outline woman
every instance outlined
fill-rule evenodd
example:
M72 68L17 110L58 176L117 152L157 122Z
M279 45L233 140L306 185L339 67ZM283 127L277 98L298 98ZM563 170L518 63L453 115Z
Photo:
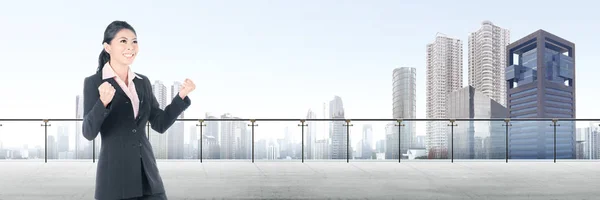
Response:
M104 48L100 54L97 72L84 80L84 114L82 131L85 138L91 141L100 133L102 141L97 165L95 199L167 199L165 190L159 173L154 155L145 130L146 124L150 121L152 129L162 134L174 123L179 115L190 106L191 102L187 95L195 89L194 83L188 79L184 81L178 94L164 110L160 109L153 92L151 83L147 76L132 72L130 66L138 52L138 44L135 30L127 23L123 21L114 21L105 29L103 44Z

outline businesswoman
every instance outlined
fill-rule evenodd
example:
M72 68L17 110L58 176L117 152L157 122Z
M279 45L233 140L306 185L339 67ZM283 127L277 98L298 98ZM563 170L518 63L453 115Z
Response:
M187 95L195 89L194 83L187 78L183 83L178 94L166 108L161 109L154 95L149 78L141 74L133 72L130 66L138 53L138 43L135 30L127 23L123 21L113 21L104 31L103 49L99 57L99 65L96 73L84 79L84 114L82 131L85 138L91 141L100 134L102 142L97 167L95 194L95 199L167 199L165 190L159 173L154 155L145 130L146 123L151 122L151 128L162 134L175 122L177 117L190 106L191 102Z

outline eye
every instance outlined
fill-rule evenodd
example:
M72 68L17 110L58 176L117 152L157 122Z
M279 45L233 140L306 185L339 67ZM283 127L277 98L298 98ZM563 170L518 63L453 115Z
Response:
M124 40L120 40L121 43L126 43L127 41L123 39Z
M132 42L136 44L139 42L136 40L134 41Z

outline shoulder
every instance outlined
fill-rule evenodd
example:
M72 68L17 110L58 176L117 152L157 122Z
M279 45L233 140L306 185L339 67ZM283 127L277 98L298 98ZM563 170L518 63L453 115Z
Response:
M150 81L148 77L147 76L140 73L135 72L133 73L137 76L135 77L142 80L140 81L143 81L145 83L150 83Z
M140 73L134 72L134 73L138 78L142 78L141 79L146 81L147 79L148 81L148 77L145 75Z
M101 78L101 73L96 73L85 77L84 80L84 84L88 85L90 84L99 85L102 79Z

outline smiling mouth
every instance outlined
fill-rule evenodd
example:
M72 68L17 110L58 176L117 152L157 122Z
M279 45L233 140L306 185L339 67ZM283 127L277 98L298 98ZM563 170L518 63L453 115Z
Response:
M135 54L123 54L124 57L128 58L132 58Z

